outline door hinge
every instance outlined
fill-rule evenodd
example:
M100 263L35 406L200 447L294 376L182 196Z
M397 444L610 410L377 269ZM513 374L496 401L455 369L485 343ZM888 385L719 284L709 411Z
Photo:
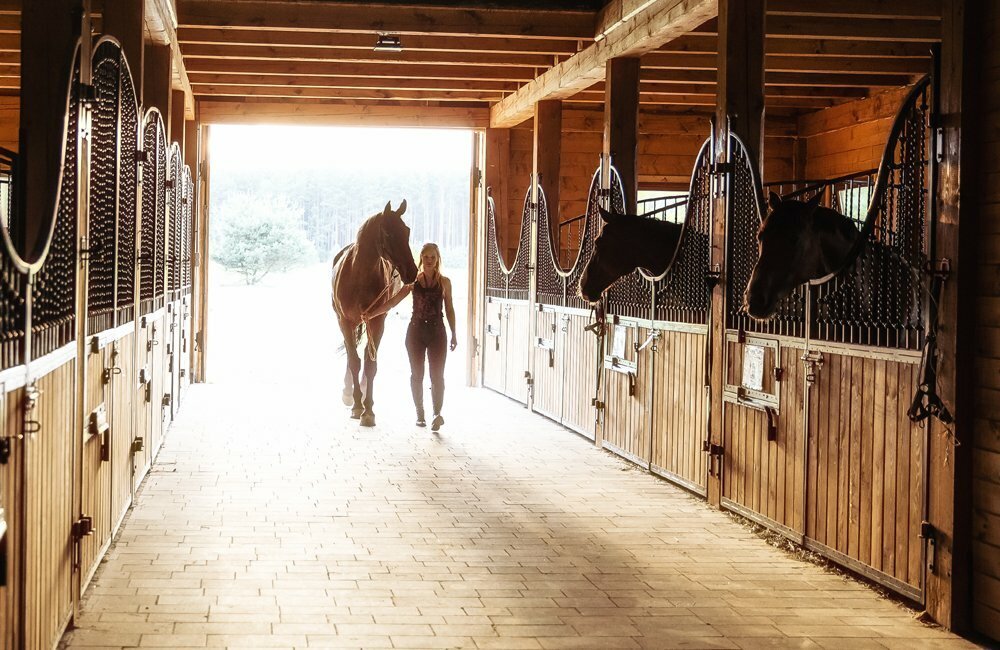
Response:
M603 410L605 407L605 403L597 398L592 398L591 403L593 407L597 410Z
M144 437L135 437L132 442L130 448L131 453L134 454L140 452L144 450Z
M526 384L530 386L533 385L534 381L532 376L531 375L530 371L524 371L524 378L526 382Z
M724 454L724 446L719 444L711 443L706 439L702 445L702 451L708 454L708 475L717 477L721 475L721 470Z
M164 393L162 400L162 405L163 407L167 407L171 405L172 397L170 393Z

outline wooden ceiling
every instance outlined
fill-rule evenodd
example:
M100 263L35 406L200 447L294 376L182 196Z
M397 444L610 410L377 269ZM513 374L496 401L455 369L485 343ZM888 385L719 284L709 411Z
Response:
M377 4L331 0L176 0L177 40L195 99L245 103L388 105L489 108L548 70L596 44L597 30L608 21L602 0L522 0L486 2L428 1L419 4L390 0ZM768 0L765 83L768 107L785 113L811 111L909 83L930 69L929 46L939 40L941 0ZM641 102L646 107L711 107L715 101L717 22L711 18L642 56ZM0 11L0 93L17 94L19 45L16 13ZM603 83L598 81L563 99L570 105L592 106L603 102ZM613 0L616 9L641 10L660 3L684 4L683 0ZM379 32L400 35L402 52L373 50Z

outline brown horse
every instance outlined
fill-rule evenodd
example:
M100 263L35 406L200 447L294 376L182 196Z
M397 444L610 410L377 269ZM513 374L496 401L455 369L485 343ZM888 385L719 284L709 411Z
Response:
M406 209L405 199L396 211L391 210L391 202L387 203L383 211L367 219L359 229L356 241L340 251L334 259L332 269L332 302L344 340L348 361L344 390L344 403L352 406L351 417L360 420L361 426L375 426L375 418L373 410L373 383L377 370L377 351L384 329L385 313L369 318L365 315L390 297L398 286L396 274L408 285L416 279L417 270L409 244L410 229L401 218ZM364 387L359 379L361 360L357 348L362 333L366 328L368 341L364 362Z
M744 296L744 303L749 315L756 319L767 319L776 311L780 301L806 282L823 278L844 266L860 233L852 220L836 211L819 205L822 193L818 193L807 202L782 198L771 191L768 199L769 211L757 232L759 255Z
M655 276L665 271L673 258L682 232L682 225L646 217L613 213L599 207L601 218L606 224L594 244L594 251L583 272L580 283L580 294L586 300L593 302L600 300L601 294L617 280L641 267Z

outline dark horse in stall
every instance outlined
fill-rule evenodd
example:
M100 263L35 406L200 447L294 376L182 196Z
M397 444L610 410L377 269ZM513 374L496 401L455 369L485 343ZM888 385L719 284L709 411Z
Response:
M620 278L640 267L654 275L661 275L673 260L683 229L683 225L645 217L614 213L599 207L601 217L605 224L601 233L594 242L594 251L583 272L580 283L580 295L591 303L599 301L602 293Z
M744 303L748 314L754 319L766 319L774 315L780 301L804 283L825 277L842 269L861 234L852 220L836 211L819 205L822 193L818 193L807 202L791 199L783 199L772 191L768 200L769 212L762 222L757 235L759 255L744 296Z
M344 403L352 406L351 418L360 419L361 426L374 426L375 420L373 409L373 383L377 370L377 352L384 328L385 314L370 318L365 315L390 297L398 286L395 273L408 285L416 279L417 270L409 244L410 229L401 218L406 209L405 199L394 212L388 202L383 211L367 219L359 229L356 241L340 251L334 259L332 269L332 301L344 339L348 360L344 391ZM365 328L368 340L364 361L363 388L359 376L361 361L357 348L358 342Z

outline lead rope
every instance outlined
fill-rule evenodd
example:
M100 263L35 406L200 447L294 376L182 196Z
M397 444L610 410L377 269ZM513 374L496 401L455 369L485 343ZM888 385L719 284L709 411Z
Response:
M366 353L371 361L377 361L377 349L370 334L369 319L368 314L388 293L393 286L395 280L399 278L398 270L394 268L389 281L383 289L366 309L361 314L361 320L368 338L366 345Z
M930 321L930 329L925 338L918 374L920 381L907 413L911 421L920 422L933 416L946 425L951 425L955 419L937 392L937 354L936 345L937 323L937 309L943 284L948 272L947 268L936 269L931 267L932 282L929 293L934 313ZM954 440L956 446L960 443Z

